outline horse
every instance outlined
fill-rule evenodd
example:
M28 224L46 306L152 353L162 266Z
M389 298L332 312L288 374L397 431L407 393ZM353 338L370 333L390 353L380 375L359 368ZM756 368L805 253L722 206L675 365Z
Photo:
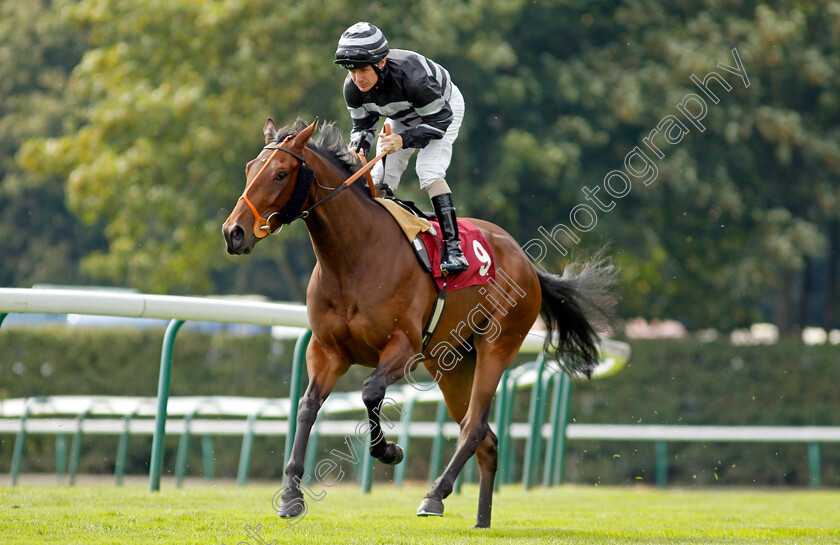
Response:
M308 125L302 119L280 130L270 117L264 126L265 147L246 167L246 188L222 227L228 254L249 254L260 240L298 218L305 222L317 260L307 288L306 301L312 336L305 355L309 383L301 399L291 453L284 470L287 484L277 511L280 517L300 517L305 506L300 486L308 438L318 412L340 378L354 363L374 369L362 384L362 398L368 414L370 431L369 454L387 465L402 461L403 449L383 436L379 414L388 386L412 373L421 361L442 392L450 416L461 425L456 451L419 505L418 516L443 516L444 500L452 491L456 478L469 458L475 454L479 468L479 496L475 528L490 527L498 440L488 423L490 406L503 372L511 365L531 327L541 314L547 328L545 349L567 372L587 375L599 361L598 328L609 311L617 268L601 253L588 261L569 264L561 276L537 270L514 239L500 227L479 219L468 219L483 232L498 270L503 271L507 282L498 282L490 291L476 285L448 293L439 325L425 347L421 337L438 293L431 275L423 269L395 219L373 197L369 185L344 183L358 167L358 159L351 155L334 124L327 123L313 139L318 120Z

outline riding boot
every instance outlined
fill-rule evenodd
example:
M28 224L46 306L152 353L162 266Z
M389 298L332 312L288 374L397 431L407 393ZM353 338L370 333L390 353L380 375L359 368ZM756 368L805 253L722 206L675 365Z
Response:
M469 265L462 251L460 243L458 226L456 220L455 209L451 193L445 193L431 198L443 235L444 251L442 258L441 268L444 273L453 272L457 273L468 269Z

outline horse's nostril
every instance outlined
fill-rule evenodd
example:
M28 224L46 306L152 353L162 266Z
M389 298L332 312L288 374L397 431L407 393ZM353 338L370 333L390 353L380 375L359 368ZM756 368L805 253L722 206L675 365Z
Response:
M236 246L240 246L244 239L244 231L240 226L235 226L231 231L231 238L232 242L234 242Z
M235 225L229 229L223 229L228 253L233 254L241 254L245 236L244 230L239 225Z

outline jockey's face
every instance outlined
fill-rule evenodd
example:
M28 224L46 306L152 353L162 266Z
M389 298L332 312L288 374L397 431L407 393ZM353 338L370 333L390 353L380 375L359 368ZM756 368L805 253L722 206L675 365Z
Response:
M350 69L349 72L354 84L363 92L368 92L378 83L378 76L376 71L373 66L369 65L356 69ZM386 60L384 59L377 64L380 70L384 67Z

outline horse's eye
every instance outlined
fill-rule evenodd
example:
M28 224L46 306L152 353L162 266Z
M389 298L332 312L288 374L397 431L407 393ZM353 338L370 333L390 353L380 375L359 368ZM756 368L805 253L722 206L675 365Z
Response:
M286 171L281 171L275 176L274 180L278 182L282 181L288 176L288 172Z

